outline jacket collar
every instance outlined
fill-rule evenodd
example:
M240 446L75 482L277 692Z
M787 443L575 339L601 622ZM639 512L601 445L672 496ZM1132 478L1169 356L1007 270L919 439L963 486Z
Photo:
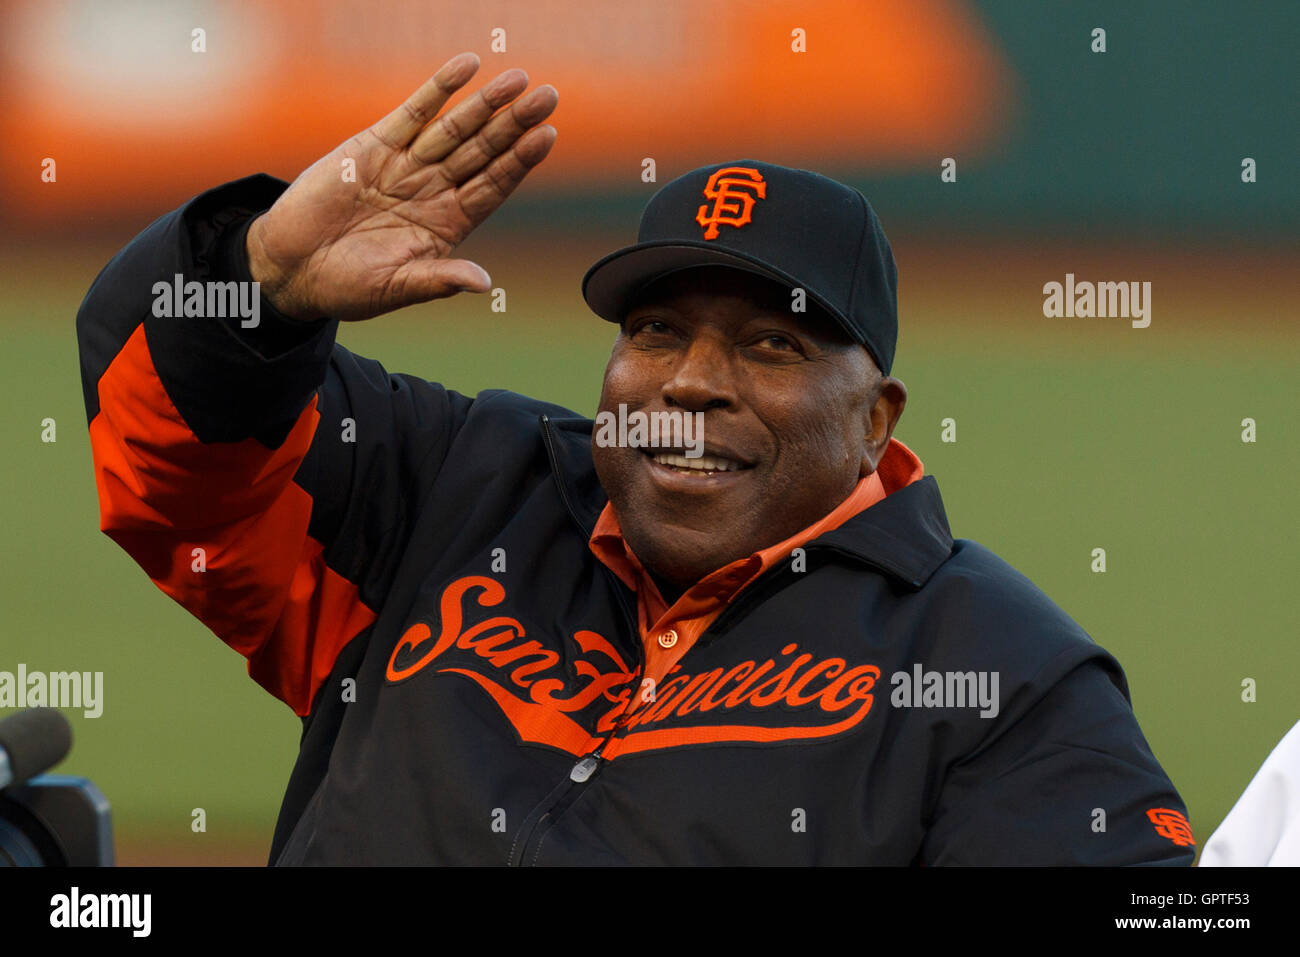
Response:
M936 480L930 474L895 491L830 532L826 532L805 546L808 551L824 550L864 562L909 588L920 589L951 554L954 543ZM551 417L541 414L539 421L553 473L562 500L585 537L589 538L600 513L609 499L596 476L591 454L593 420L580 417Z

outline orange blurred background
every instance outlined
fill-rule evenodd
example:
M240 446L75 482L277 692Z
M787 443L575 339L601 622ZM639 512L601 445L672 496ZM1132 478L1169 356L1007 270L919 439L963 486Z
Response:
M2 14L6 49L0 74L0 131L9 147L0 156L5 215L28 226L53 228L65 216L85 220L181 199L217 182L262 169L290 178L338 142L387 113L449 57L466 48L483 57L482 80L507 67L524 67L534 83L550 82L562 93L553 122L562 133L554 157L530 179L530 191L640 182L643 158L655 158L661 183L694 166L744 154L821 168L903 168L955 153L968 153L997 138L1008 102L1009 79L996 45L959 0L767 2L680 0L620 5L616 17L602 0L455 3L397 0L376 4L321 0L226 4L190 1L165 4L72 2L11 5ZM57 163L57 190L36 175L47 156Z

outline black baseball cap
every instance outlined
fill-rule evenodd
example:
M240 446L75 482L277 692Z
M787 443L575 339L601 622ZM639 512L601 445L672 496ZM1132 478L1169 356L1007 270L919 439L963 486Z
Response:
M890 246L872 208L860 191L813 172L748 159L700 167L666 184L651 199L641 217L637 243L604 256L587 271L582 283L583 298L599 317L618 323L638 293L653 281L680 270L706 265L723 265L764 276L793 288L800 288L856 341L868 349L882 373L890 373L897 340L897 270Z

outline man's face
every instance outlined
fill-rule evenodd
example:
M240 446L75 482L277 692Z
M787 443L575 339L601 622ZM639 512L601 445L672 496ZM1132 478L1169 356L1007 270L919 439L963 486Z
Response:
M879 462L906 401L904 384L880 373L869 353L818 312L793 313L790 290L750 273L711 265L671 274L648 288L626 315L605 372L599 411L655 412L702 413L704 456L691 464L722 458L727 469L680 469L661 462L664 450L593 445L594 464L630 547L648 570L684 589L720 567L790 537L834 509Z

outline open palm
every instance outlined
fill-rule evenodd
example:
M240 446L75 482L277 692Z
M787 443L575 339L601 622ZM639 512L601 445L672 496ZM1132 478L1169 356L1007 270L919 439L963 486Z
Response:
M507 70L443 115L439 115L449 98L476 73L480 60L470 52L451 59L409 99L377 124L354 136L305 170L248 232L251 273L273 305L288 316L305 320L326 317L359 321L414 303L490 288L488 273L472 261L448 258L457 245L510 195L530 170L546 157L556 137L555 128L539 124L556 108L557 92L546 84L519 98L529 80L522 70Z

